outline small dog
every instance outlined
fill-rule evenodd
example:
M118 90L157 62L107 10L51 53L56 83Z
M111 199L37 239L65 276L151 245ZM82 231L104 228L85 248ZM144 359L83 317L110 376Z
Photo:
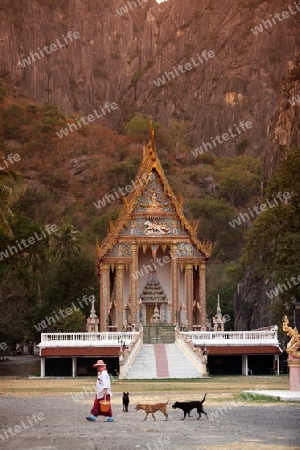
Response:
M128 412L128 406L130 402L129 397L129 392L125 393L124 391L123 394L122 400L123 404L123 412Z
M147 404L142 404L138 403L135 408L137 410L143 409L146 413L146 415L144 421L147 419L148 415L148 414L152 414L153 419L156 420L154 414L155 412L160 411L164 414L166 418L165 420L168 420L168 416L167 409L168 402L164 403L159 403L151 405Z
M172 408L176 409L177 408L182 409L184 413L184 417L180 420L184 420L188 413L188 417L191 417L190 414L191 411L196 408L198 413L198 417L197 420L199 420L201 416L201 413L205 414L208 420L208 418L207 414L203 409L203 404L205 400L206 396L206 392L202 401L198 401L180 402L175 402L172 406Z

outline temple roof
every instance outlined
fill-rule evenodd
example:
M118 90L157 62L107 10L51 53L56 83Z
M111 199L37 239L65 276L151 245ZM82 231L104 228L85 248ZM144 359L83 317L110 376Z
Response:
M145 175L151 176L154 172L159 179L164 193L170 204L182 227L187 233L191 241L197 250L207 259L209 258L212 250L212 243L206 240L200 242L197 237L197 221L189 222L185 217L183 213L183 200L181 196L176 197L173 192L169 184L158 157L155 148L154 131L151 124L150 137L148 145L144 145L143 152L143 158L135 178L134 184L135 188L125 197L123 197L123 207L118 217L114 223L110 221L110 228L109 232L101 245L97 240L97 254L99 261L110 251L117 242L122 232L132 218L132 215L137 204L147 185L149 179ZM155 192L153 198L153 205L155 209ZM148 213L153 212L148 209Z

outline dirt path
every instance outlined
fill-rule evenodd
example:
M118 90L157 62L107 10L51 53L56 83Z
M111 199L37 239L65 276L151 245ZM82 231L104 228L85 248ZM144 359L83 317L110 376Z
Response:
M91 379L57 380L0 379L1 394L0 399L0 448L6 450L93 450L267 450L300 449L300 404L276 402L272 403L262 403L247 401L239 405L236 393L251 386L266 384L271 388L286 385L286 379L269 377L247 380L243 377L208 380L204 383L153 383L150 391L138 392L138 387L147 387L150 383L131 383L131 390L129 413L123 413L121 403L122 389L129 386L126 382L114 384L113 411L116 419L114 423L104 423L102 418L98 418L96 423L88 422L85 418L89 413L93 399L92 388L95 381ZM175 400L202 398L204 389L209 391L204 407L210 418L203 417L197 422L195 411L192 417L182 421L182 411L170 408ZM165 400L166 396L169 400L169 420L165 422L163 414L157 413L155 421L149 416L147 421L143 421L145 412L133 410L138 401L152 403Z
M264 450L300 449L299 425L300 421L300 405L279 403L261 405L253 404L230 406L225 403L213 406L208 398L204 408L210 416L209 420L203 417L197 422L195 412L192 417L181 422L182 412L169 407L169 420L165 422L163 414L157 413L155 421L149 416L147 421L143 421L144 417L143 411L134 411L134 404L142 396L134 395L128 413L122 413L121 394L115 394L113 402L115 423L104 423L102 418L98 418L96 423L86 421L85 417L89 412L94 397L90 394L83 399L75 402L71 395L39 397L0 397L0 437L1 449L12 450L19 448L23 450L154 450L162 449L179 450L209 450L213 449ZM143 400L148 397L157 400L161 397L150 393L143 396Z

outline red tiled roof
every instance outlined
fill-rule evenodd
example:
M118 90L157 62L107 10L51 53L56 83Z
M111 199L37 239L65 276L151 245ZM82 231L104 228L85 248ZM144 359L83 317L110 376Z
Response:
M84 356L106 356L118 357L120 352L120 346L116 347L57 347L45 348L41 349L41 356L45 357L56 356L56 357L73 356L79 357Z
M213 355L239 355L246 354L250 355L261 354L278 354L283 353L279 347L270 345L265 345L253 346L249 345L241 346L210 346L206 345L206 352L208 356ZM200 347L203 349L203 346Z

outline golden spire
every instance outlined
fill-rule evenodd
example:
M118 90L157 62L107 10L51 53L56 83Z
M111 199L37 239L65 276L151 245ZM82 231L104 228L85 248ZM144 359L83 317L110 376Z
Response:
M154 148L155 150L155 134L153 126L152 119L150 121L150 138L153 150Z

